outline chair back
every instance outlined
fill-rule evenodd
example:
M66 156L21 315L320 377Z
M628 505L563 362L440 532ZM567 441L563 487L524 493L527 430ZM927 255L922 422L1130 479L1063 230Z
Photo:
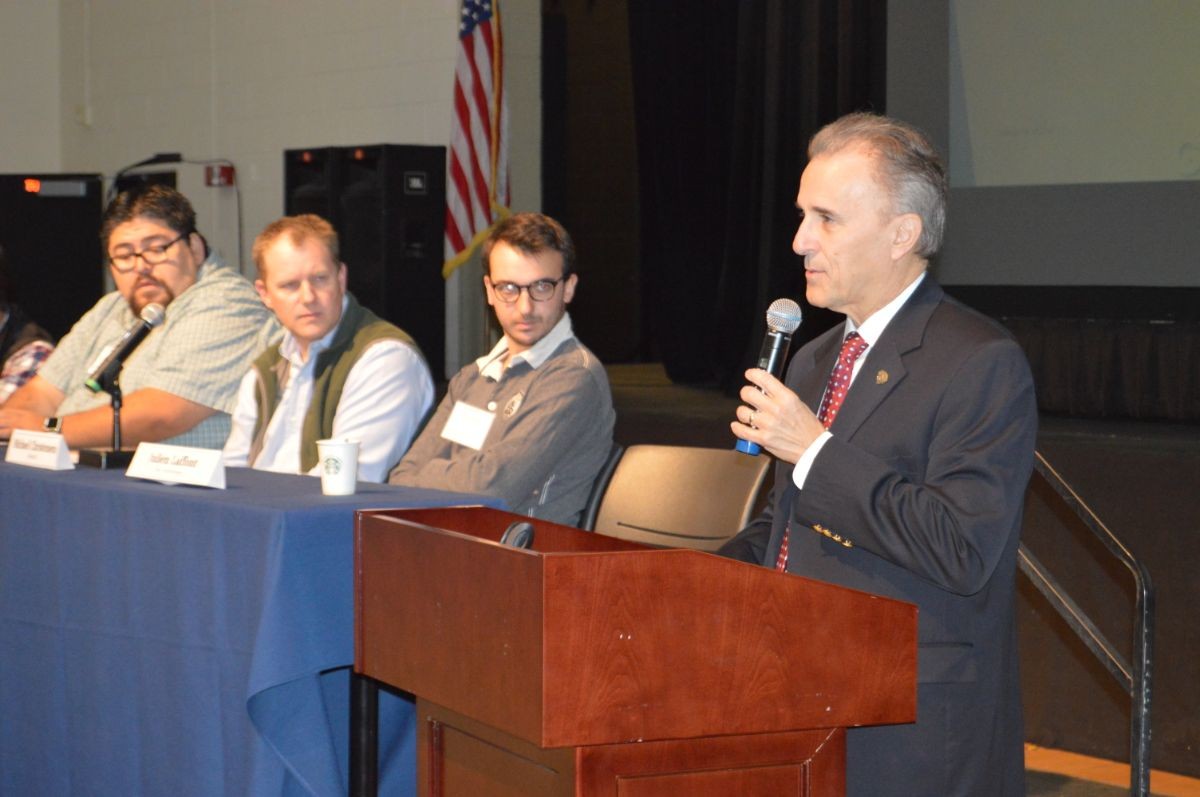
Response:
M751 456L729 449L652 445L633 445L626 449L601 500L594 526L595 532L663 547L683 547L713 552L748 523L771 460L768 456Z
M623 454L624 448L619 444L614 442L604 464L596 477L584 509L578 524L578 528L588 531L593 531L601 500L610 482L616 467Z

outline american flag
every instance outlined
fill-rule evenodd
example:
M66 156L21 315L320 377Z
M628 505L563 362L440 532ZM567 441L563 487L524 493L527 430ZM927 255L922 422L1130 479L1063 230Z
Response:
M509 119L503 87L503 51L498 0L463 0L454 91L454 111L447 192L444 276L448 277L452 271L468 259L496 222L509 215L508 135Z

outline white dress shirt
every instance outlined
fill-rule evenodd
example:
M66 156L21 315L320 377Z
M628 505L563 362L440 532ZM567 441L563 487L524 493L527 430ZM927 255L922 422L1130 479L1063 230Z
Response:
M432 402L434 393L429 369L413 346L391 339L373 342L349 371L334 417L332 437L359 440L359 481L384 482L391 467L403 456ZM260 470L289 473L299 473L301 433L312 397L314 364L319 353L329 347L337 328L309 346L307 359L301 359L299 347L291 333L286 332L279 351L290 367L279 403L267 427L261 451L253 467ZM257 418L257 375L253 369L242 379L232 420L232 431L222 453L226 466L246 466ZM319 476L319 466L308 473Z
M881 337L887 326L924 279L926 272L922 272L915 280L890 302L865 320L861 326L856 328L853 322L847 317L843 331L843 342L850 333L856 331L867 342L868 347L863 356L858 357L853 364L850 382L851 387L872 348ZM815 458L832 434L827 429L814 440L801 456L794 467L792 477L797 488L802 489Z

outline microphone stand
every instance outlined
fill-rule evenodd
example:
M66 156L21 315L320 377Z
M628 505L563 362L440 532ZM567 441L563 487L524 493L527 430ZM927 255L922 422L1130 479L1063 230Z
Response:
M107 391L110 396L113 420L112 443L112 451L121 451L121 437L120 414L122 399L122 395L118 380L114 380L112 386Z
M81 449L79 456L79 464L103 469L128 467L134 452L130 450L122 450L120 415L122 404L122 393L119 384L119 368L110 377L109 373L103 374L99 380L104 391L110 395L113 420L112 443L111 449Z

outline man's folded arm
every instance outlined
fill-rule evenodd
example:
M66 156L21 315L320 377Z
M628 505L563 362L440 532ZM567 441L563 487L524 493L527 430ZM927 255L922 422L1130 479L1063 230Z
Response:
M154 388L144 388L124 396L121 412L122 448L132 447L142 442L165 440L184 433L215 413L214 409ZM112 443L112 412L110 406L102 406L63 417L62 432L70 448L107 447Z
M395 483L468 492L481 492L503 498L512 506L518 505L553 471L559 458L572 449L576 440L587 431L586 424L600 416L604 406L604 396L601 387L589 378L569 369L540 378L534 397L527 399L521 410L521 420L513 425L502 439L496 440L476 452L458 451L453 457L419 461L421 450L416 444L393 474L391 481ZM440 434L441 428L433 424L441 419L435 416L424 433Z
M3 406L3 411L19 410L33 413L42 418L54 415L65 396L64 392L48 380L38 373L14 392Z
M214 413L213 409L166 392L151 388L144 388L124 396L121 412L122 447L132 447L141 442L164 440L187 431ZM61 431L70 448L107 447L112 443L113 415L110 405L106 404L63 417ZM53 409L46 410L46 404L37 404L38 409L14 409L8 406L0 411L0 434L6 437L15 429L42 431L44 419L53 414Z

